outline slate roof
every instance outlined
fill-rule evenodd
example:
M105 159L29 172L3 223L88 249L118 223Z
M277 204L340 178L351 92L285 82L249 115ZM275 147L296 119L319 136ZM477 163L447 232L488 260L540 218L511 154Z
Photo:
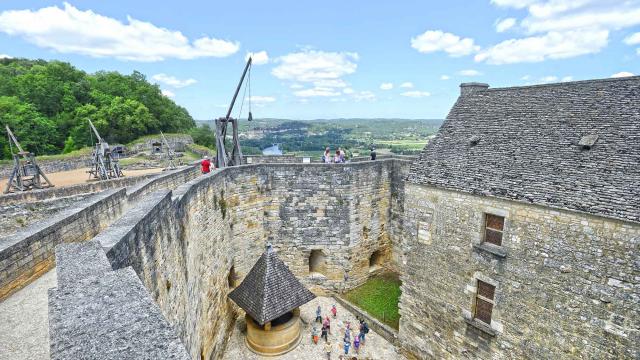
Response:
M266 250L258 260L240 285L229 294L230 298L257 322L262 325L312 300L316 297L307 289L299 281L284 263L278 257L269 245Z
M492 89L481 88L479 84L461 85L462 94L454 105L435 138L428 144L412 167L408 178L410 182L466 192L567 209L636 222L640 222L640 76L623 78L582 81L543 85Z

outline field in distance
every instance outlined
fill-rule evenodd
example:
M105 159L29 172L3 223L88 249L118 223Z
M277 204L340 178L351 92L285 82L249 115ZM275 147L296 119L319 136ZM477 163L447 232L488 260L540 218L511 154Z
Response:
M248 155L262 154L263 150L270 148L275 144L286 154L320 156L324 148L328 146L333 150L339 147L346 149L347 153L352 155L361 154L368 154L370 146L374 145L379 153L416 154L422 150L430 138L434 136L443 120L438 119L338 119L300 120L278 119L255 119L251 122L245 121L240 121L240 135L243 152ZM200 124L210 126L213 130L213 121L196 121Z

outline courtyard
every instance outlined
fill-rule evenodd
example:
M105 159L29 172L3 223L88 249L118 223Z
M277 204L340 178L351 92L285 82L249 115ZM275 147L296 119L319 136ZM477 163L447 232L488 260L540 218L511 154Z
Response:
M317 344L313 344L311 334L314 326L320 335L321 324L315 322L315 313L318 306L322 308L322 316L330 315L329 311L334 303L337 308L337 318L331 317L331 332L329 339L332 345L331 359L339 359L339 356L344 354L343 341L347 320L351 323L353 329L358 323L356 317L341 306L332 297L318 297L301 307L302 332L300 344L293 350L283 355L269 358L288 360L316 360L327 359L324 350L324 339L320 339ZM371 330L367 335L365 344L360 347L359 355L355 353L352 345L349 351L349 356L344 359L369 359L374 360L381 359L406 359L395 346ZM249 360L267 358L253 353L244 343L246 327L244 317L239 317L229 340L223 359L228 360L244 359ZM351 343L353 344L354 331L352 330Z

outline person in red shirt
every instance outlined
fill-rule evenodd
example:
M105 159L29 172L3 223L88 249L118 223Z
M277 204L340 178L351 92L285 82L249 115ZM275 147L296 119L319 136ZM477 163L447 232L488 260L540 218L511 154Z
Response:
M201 162L201 170L202 174L206 174L210 172L211 163L208 156L205 156L203 160Z

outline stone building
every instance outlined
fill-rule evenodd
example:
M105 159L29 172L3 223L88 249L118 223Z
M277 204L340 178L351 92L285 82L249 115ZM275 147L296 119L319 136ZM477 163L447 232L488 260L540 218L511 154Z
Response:
M400 338L405 348L420 358L518 358L557 359L561 358L636 359L640 356L640 129L640 77L490 89L487 84L461 84L461 94L435 138L412 165L405 187L404 232L402 243L402 283Z

